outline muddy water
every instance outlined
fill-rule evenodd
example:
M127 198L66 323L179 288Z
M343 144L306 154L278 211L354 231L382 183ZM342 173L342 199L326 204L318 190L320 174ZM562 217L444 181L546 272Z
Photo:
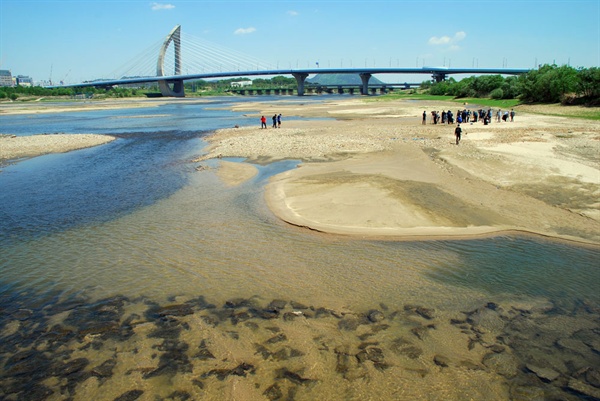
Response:
M117 173L108 166L96 174L85 169L100 189L106 181L113 183L113 208L71 207L72 220L65 219L60 200L53 198L55 209L33 201L24 206L12 199L20 213L11 212L5 193L2 212L12 220L4 223L0 256L0 395L5 399L146 400L165 399L298 400L545 399L581 399L598 393L600 357L599 250L532 238L508 236L470 241L381 242L320 234L287 225L275 218L265 206L262 189L270 176L295 165L292 161L259 167L258 177L238 187L227 187L215 176L216 163L199 172L185 160L202 149L201 137L187 133L162 135L151 144L141 140L142 134L124 138L136 152L147 146L156 179L130 161ZM37 159L5 169L2 183L17 191L29 188L12 177L19 174L38 177L39 171L56 165L103 165L96 161L120 150L119 141L111 147ZM93 204L87 185L83 194L71 188L71 196Z

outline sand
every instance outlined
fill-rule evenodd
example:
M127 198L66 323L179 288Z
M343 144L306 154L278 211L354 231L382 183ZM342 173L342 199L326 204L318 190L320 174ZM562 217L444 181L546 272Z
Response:
M70 151L99 145L114 141L115 137L106 135L88 134L41 134L43 135L19 136L6 135L0 136L0 165L14 160L33 157L51 153L62 153Z
M516 108L515 122L462 124L464 131L461 145L454 145L454 125L421 125L422 110L456 110L462 106L455 103L396 101L376 101L362 97L316 105L276 103L258 103L239 105L238 111L258 111L257 126L219 130L209 138L210 145L197 162L216 157L245 157L248 163L264 163L285 159L298 159L298 168L274 176L264 191L268 204L277 216L291 224L328 233L393 239L472 237L515 231L595 244L600 244L600 123L590 120L536 114L544 108ZM259 116L275 113L285 115L281 129L259 129ZM285 120L291 116L332 118L318 121ZM221 174L222 179L239 176L230 165L229 174Z

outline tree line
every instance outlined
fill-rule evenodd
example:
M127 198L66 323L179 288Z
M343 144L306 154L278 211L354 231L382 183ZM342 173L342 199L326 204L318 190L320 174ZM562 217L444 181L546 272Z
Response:
M574 68L566 65L560 66L547 64L518 76L485 75L465 78L459 81L452 78L439 82L424 81L420 87L432 95L441 95L452 96L456 98L482 98L505 99L518 99L525 103L554 103L600 105L600 71L599 67L583 68Z
M560 66L547 64L519 76L485 75L468 77L457 81L452 77L444 81L439 82L423 81L420 89L432 95L443 95L464 98L518 99L525 103L554 103L600 105L600 71L599 67L583 68L574 68L566 65ZM142 96L148 93L158 92L158 85L152 84L142 88L129 86L114 87L108 90L94 87L80 88L61 88L49 89L37 86L0 87L0 99L9 99L14 100L24 96L36 96L40 97L84 95L88 97L99 95L110 97L119 97ZM186 94L223 94L231 89L231 82L249 80L247 77L213 81L199 80L185 83ZM283 76L277 76L269 79L257 78L252 81L252 88L271 88L292 89L296 87L296 79Z

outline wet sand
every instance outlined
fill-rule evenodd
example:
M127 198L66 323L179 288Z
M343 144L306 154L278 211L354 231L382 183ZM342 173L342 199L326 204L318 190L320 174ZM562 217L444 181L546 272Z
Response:
M333 119L315 121L285 120L281 129L261 129L257 126L219 130L208 139L210 143L206 154L198 158L197 162L216 157L245 157L249 163L267 163L274 160L299 159L299 168L274 176L266 189L267 202L276 215L291 224L330 233L398 239L464 237L515 231L596 244L600 243L600 125L597 121L535 114L544 110L542 106L517 108L514 122L462 124L463 138L459 146L454 144L454 125L437 125L421 123L422 111L463 108L455 103L395 101L351 99L315 105L276 103L241 104L236 110L260 111L256 116L281 113L285 116L328 117ZM224 178L238 176L232 169ZM472 110L480 107L467 105Z

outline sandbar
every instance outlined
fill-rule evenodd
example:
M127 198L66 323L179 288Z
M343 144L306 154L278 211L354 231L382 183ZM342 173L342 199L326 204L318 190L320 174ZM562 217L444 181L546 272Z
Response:
M383 101L362 98L338 99L314 105L291 102L245 103L234 108L239 111L255 111L257 126L218 130L208 138L209 145L198 161L219 157L243 157L249 163L261 164L284 159L298 160L298 168L273 176L265 190L266 201L276 216L293 225L328 233L396 240L422 238L462 238L513 232L529 233L585 243L600 245L600 123L592 120L538 114L541 109L517 106L515 122L463 123L463 139L459 146L454 143L454 125L440 124L421 123L423 110L456 110L465 107L475 110L482 107L445 102L393 100ZM259 117L282 113L284 117L281 129L260 129ZM289 116L310 117L330 117L326 120L285 120Z

